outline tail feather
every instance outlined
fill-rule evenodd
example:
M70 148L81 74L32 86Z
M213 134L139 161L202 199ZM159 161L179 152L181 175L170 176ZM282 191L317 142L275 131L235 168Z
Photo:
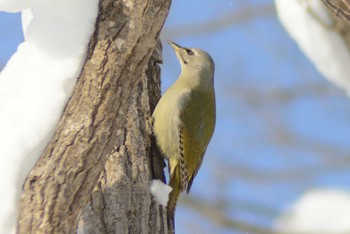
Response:
M169 184L173 189L170 194L169 196L169 200L167 206L167 217L168 229L171 230L175 230L175 211L177 202L180 194L182 190L181 189L180 174L179 169L180 168L176 167L175 171L171 177L170 180Z

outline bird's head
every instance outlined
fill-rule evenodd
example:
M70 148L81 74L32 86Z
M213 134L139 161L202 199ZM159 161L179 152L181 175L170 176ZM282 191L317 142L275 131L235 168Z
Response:
M189 48L183 47L173 42L169 41L168 42L173 48L174 49L180 63L181 64L182 72L187 72L185 71L191 72L206 73L211 77L213 77L215 68L213 60L209 54L203 50L195 48Z

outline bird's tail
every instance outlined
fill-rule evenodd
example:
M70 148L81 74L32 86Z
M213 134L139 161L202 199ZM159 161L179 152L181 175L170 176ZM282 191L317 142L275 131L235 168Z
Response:
M169 200L166 208L167 212L167 217L168 229L171 230L175 230L175 212L176 206L179 196L181 192L181 184L179 174L180 174L179 171L178 166L175 170L174 174L171 176L169 184L173 189L170 194L169 196Z

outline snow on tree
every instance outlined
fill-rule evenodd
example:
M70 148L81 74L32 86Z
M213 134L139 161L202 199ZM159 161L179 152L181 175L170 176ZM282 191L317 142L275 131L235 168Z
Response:
M287 1L283 0L275 0L275 3L279 18L282 24L289 34L298 44L300 48L313 63L323 76L336 85L345 90L350 94L350 79L348 75L350 72L350 54L349 47L343 34L334 27L336 23L331 14L321 0L291 0Z
M86 232L103 233L115 229L138 233L138 229L156 233L161 229L166 230L160 215L162 211L149 192L149 182L152 178L161 179L162 160L158 161L151 149L149 116L160 94L159 81L161 55L157 40L171 1L148 1L130 0L118 1L98 0L23 1L3 0L0 4L0 11L22 12L23 29L25 38L0 75L0 143L0 186L4 192L0 196L0 230L5 233L15 233L16 221L18 209L18 233L74 232L84 207L84 228ZM98 201L106 207L95 206ZM123 219L117 216L127 212ZM23 193L20 198L22 185Z

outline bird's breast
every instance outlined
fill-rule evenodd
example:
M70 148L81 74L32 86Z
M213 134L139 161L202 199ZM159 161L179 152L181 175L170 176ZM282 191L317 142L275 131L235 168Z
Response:
M176 159L179 154L179 130L182 123L180 117L180 113L186 100L190 97L190 89L172 89L170 88L162 97L157 105L155 110L153 114L154 123L153 124L153 130L156 140L158 147L165 158L171 159L170 158Z

